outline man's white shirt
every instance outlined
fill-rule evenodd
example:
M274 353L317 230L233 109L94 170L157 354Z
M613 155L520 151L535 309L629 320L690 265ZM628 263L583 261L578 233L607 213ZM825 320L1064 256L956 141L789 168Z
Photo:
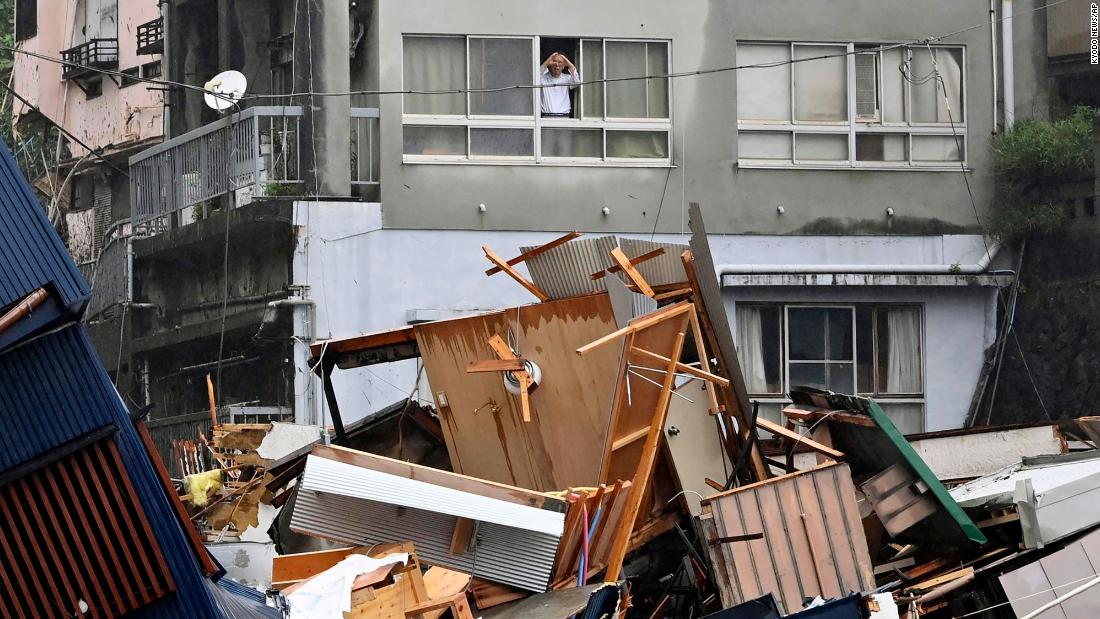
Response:
M563 72L557 77L552 76L549 69L543 69L540 79L542 87L541 92L541 112L545 114L568 114L572 111L569 93L569 89L574 88L582 82L578 70L568 73Z

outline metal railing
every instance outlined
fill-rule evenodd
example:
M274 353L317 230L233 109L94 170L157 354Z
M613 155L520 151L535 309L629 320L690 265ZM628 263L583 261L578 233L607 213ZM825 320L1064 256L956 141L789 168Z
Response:
M114 68L118 66L118 40L114 38L97 38L65 50L61 51L62 59L67 63L63 67L62 79L73 79L93 72L93 68Z
M142 55L147 55L163 53L163 18L159 17L136 27L137 45L137 54Z
M212 201L231 193L239 205L261 196L302 195L307 194L302 167L302 148L309 148L301 140L302 107L298 106L264 106L249 108L148 149L130 158L131 219L136 233L153 234L188 222L187 214L193 219L201 218ZM378 108L351 108L350 153L351 178L353 186L373 186L378 184Z

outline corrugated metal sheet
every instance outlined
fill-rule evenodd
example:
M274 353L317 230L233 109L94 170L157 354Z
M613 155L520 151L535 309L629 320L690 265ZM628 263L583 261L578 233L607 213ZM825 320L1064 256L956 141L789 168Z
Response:
M82 307L89 293L87 284L50 224L6 146L0 145L0 308L6 307L38 288L52 283L56 294L64 307L75 314Z
M449 546L456 519L453 515L303 489L298 492L290 525L294 531L356 545L364 545L411 540L421 561L473 574L486 579L537 592L545 591L551 574L559 540L556 536L483 522L479 524L473 551L458 555L449 554Z
M553 299L559 299L606 290L605 279L591 280L591 274L604 270L614 265L609 252L619 245L628 257L633 258L659 248L665 248L665 253L637 265L638 270L651 286L657 286L687 281L680 256L687 246L667 243L657 243L640 239L618 238L614 236L577 239L528 259L526 264L533 283ZM535 247L520 247L521 252L528 252Z
M0 470L6 470L104 425L113 424L121 428L115 438L121 458L163 553L177 588L176 592L133 613L138 617L221 617L201 575L198 564L129 418L128 413L96 355L87 335L80 326L73 326L0 354L0 428Z
M688 280L682 263L681 254L688 249L687 245L667 243L659 243L641 239L621 238L619 242L626 256L631 258L639 256L662 247L666 251L661 255L636 265L637 269L651 286L658 286L684 282Z
M102 251L96 264L92 280L94 289L85 314L86 319L91 319L102 313L128 301L128 252L130 237L114 238Z
M610 252L617 244L617 240L613 235L604 237L584 238L571 241L527 260L526 264L533 283L546 293L551 299L561 299L605 290L604 280L591 280L591 274L609 268L613 263L610 257ZM520 252L527 252L534 247L521 247Z
M302 490L321 492L433 511L459 517L560 537L564 526L564 514L459 490L332 460L311 454L308 458L302 480Z
M707 499L710 516L702 521L716 539L763 533L763 538L710 545L709 549L724 606L729 607L772 592L788 613L802 608L804 598L819 596L828 599L875 588L868 548L857 506L853 482L847 464L832 464L774 479Z

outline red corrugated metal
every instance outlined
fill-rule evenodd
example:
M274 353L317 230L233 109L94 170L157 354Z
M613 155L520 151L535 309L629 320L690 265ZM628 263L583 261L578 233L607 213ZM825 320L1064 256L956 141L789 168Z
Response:
M162 553L121 460L114 438L105 438L0 488L0 580L0 607L18 617L79 616L81 600L89 607L86 617L118 617L149 604L176 589Z

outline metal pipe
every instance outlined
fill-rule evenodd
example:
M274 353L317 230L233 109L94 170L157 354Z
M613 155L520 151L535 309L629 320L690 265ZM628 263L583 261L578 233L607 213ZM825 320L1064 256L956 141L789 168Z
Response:
M971 264L792 264L721 264L717 266L717 275L756 274L873 274L877 273L888 274L962 274L971 275L985 272L999 249L999 243L990 244L985 253L978 262Z
M989 5L990 27L991 49L992 87L992 134L998 134L998 65L997 52L998 54L996 27L996 0L990 0Z
M11 327L17 322L23 318L30 315L32 311L44 303L50 294L43 288L38 288L26 296L7 312L0 316L0 333L2 333Z
M1001 0L1002 36L1003 91L1004 109L1004 127L1006 131L1012 128L1015 114L1014 101L1013 17L1012 0Z

